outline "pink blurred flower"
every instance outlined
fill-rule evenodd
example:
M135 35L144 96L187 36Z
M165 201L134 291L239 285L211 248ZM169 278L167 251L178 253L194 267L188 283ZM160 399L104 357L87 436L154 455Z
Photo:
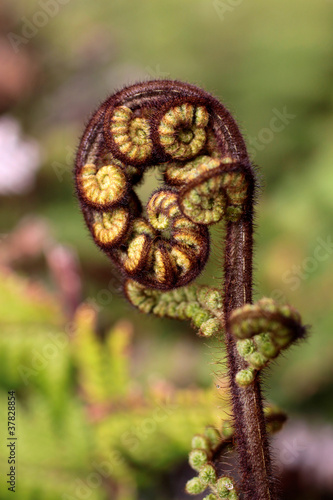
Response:
M21 194L28 192L33 187L35 179L36 172L39 168L41 163L41 153L39 143L32 139L23 137L19 122L13 117L7 115L0 117L0 195Z

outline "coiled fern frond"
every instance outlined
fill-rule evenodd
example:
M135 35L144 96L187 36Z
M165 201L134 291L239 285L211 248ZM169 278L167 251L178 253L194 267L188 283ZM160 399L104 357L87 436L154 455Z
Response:
M279 306L268 298L252 306L253 209L256 181L243 139L233 118L223 105L208 93L194 86L176 81L158 80L134 85L123 89L106 100L93 115L86 128L78 152L75 171L77 193L87 226L96 244L111 260L123 276L124 290L130 302L143 312L179 319L189 319L202 336L221 335L223 328L228 362L228 372L233 408L233 425L242 481L238 489L246 500L276 499L276 489L272 472L260 386L260 370L295 340L304 336L305 331L298 314L291 308ZM209 226L224 220L226 231L224 254L224 290L190 284L199 276L208 261L210 248ZM206 486L213 485L211 498L237 498L232 478L216 478L214 464L204 463L197 468L199 475L187 488L190 493L200 493ZM163 184L150 195L146 208L142 206L135 189L149 171L157 167L163 174ZM217 463L220 458L218 453L214 458Z

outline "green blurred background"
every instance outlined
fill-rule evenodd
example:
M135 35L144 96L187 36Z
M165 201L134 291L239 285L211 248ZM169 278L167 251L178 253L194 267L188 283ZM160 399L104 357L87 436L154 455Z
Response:
M282 475L282 498L318 499L333 498L333 316L332 304L333 272L333 2L329 0L270 0L170 1L126 0L18 0L0 4L0 267L1 273L0 296L0 385L1 391L0 498L12 498L3 478L8 472L6 441L7 390L16 390L18 450L17 489L18 499L92 499L105 500L184 499L183 486L191 474L185 463L192 435L210 422L218 425L223 415L226 395L213 387L213 376L221 367L211 362L223 356L223 346L204 343L187 324L138 315L121 296L119 281L107 261L89 238L74 196L72 166L79 137L91 112L110 94L124 85L155 78L179 79L199 85L219 98L236 117L258 170L262 188L257 204L256 259L256 298L267 295L296 306L311 329L308 340L288 352L267 374L267 397L288 411L291 422L277 442L276 456ZM213 256L202 282L220 283L223 232L214 230ZM154 175L143 185L142 192L148 194L158 181Z

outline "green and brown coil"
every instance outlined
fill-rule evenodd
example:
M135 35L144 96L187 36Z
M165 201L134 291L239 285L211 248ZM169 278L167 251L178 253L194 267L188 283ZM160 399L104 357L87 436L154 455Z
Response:
M194 86L171 81L152 81L126 88L112 96L103 103L88 123L78 151L75 174L77 193L87 225L96 243L112 260L124 277L150 288L162 290L169 290L186 285L198 276L207 262L210 248L208 226L223 220L234 222L251 214L254 185L254 177L242 138L234 121L226 109L213 97ZM163 173L164 184L152 194L144 210L134 189L148 171L158 167Z

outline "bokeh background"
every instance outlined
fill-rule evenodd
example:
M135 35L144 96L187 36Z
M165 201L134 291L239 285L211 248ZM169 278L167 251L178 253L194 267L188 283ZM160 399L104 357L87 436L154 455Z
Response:
M223 345L203 343L187 324L139 315L122 297L117 276L89 237L74 197L72 177L73 157L87 117L111 92L136 81L159 78L179 79L197 84L218 97L235 116L246 139L253 161L260 168L261 191L257 206L256 259L256 299L265 295L296 305L311 328L307 341L295 347L267 372L267 398L289 412L289 422L274 442L274 452L281 477L282 499L333 499L333 163L333 2L329 0L251 0L171 0L164 2L125 0L2 0L0 8L0 359L0 499L13 498L7 488L7 391L16 390L17 418L17 493L19 500L108 500L185 499L184 484L192 475L186 461L192 435L208 424L220 425L227 409L224 385L214 383L214 373L224 371L217 362L223 357ZM204 280L220 284L223 232L214 232L214 252ZM143 194L151 191L158 181L153 174L142 188Z

